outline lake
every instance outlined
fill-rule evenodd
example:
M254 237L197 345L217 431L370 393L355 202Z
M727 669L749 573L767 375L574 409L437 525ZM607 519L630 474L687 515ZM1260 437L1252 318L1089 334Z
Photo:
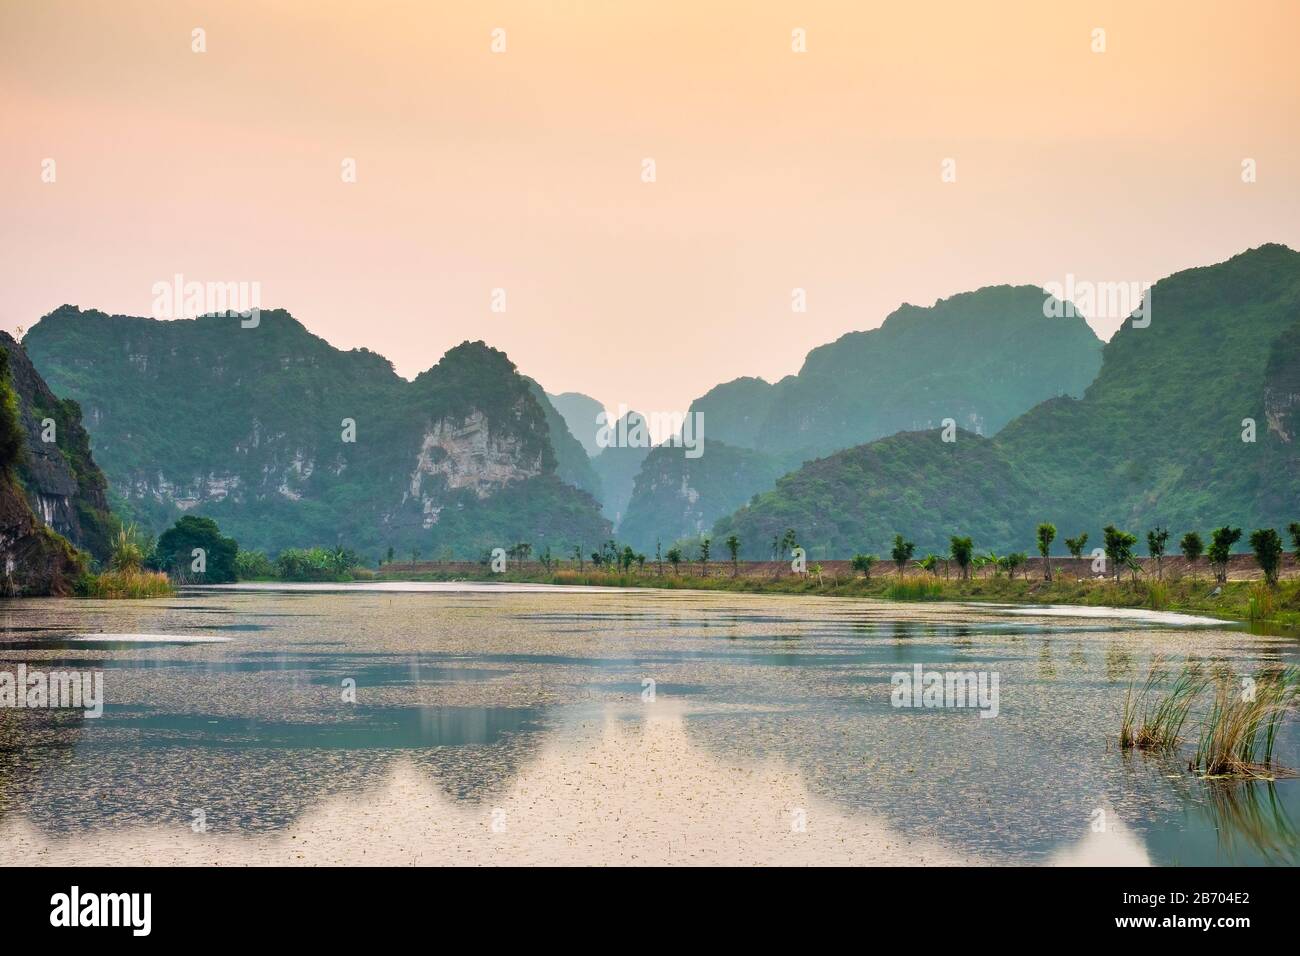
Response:
M1300 780L1254 783L1201 781L1186 770L1187 760L1122 753L1116 741L1124 691L1158 653L1177 665L1192 655L1247 676L1266 663L1300 663L1297 641L1172 615L1107 617L1092 609L1005 608L703 592L395 583L372 586L248 586L189 589L162 601L0 600L0 671L103 671L104 705L99 719L69 709L0 709L0 843L8 861L63 863L917 863L1295 864L1300 857ZM899 706L899 684L932 673L977 675L986 694L949 706ZM1300 739L1293 714L1279 740L1281 763L1300 767Z

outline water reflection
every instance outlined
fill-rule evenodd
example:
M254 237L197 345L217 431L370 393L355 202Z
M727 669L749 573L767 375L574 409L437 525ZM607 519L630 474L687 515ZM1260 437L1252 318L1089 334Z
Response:
M400 773L403 786L478 805L507 800L523 782L553 773L570 780L607 721L641 727L671 709L696 772L706 779L733 772L733 790L760 768L778 768L847 833L884 832L932 847L932 859L1046 862L1295 863L1300 781L1211 787L1174 762L1120 754L1113 745L1124 688L1158 651L1174 661L1197 655L1240 673L1267 661L1296 662L1295 642L1234 630L1017 616L945 606L681 593L254 593L196 591L179 602L0 602L0 670L24 660L32 667L104 669L109 708L99 721L46 712L0 711L0 826L29 826L44 834L105 834L127 827L188 827L190 809L201 806L225 831L281 835L326 804L363 813L376 787ZM941 670L995 671L1001 676L1001 716L990 721L963 710L898 711L889 704L890 675L917 664ZM648 775L672 792L683 786L678 737L654 738L653 761L624 778L601 777L606 792L643 787ZM84 644L67 635L92 632L228 636L223 644ZM567 792L547 796L559 818L600 795ZM685 854L691 839L708 853L708 831L678 833L669 819L662 828ZM1277 747L1283 762L1300 766L1300 745L1290 724ZM758 795L736 793L759 814L781 813ZM1089 824L1101 806L1114 827L1097 836ZM355 681L356 703L342 699L344 681ZM655 703L642 701L647 679L654 681Z

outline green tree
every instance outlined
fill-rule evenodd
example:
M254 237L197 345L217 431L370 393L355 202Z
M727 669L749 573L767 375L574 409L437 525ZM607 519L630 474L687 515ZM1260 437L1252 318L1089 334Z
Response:
M1204 544L1200 535L1194 531L1188 531L1181 539L1179 545L1181 551L1189 565L1194 564L1204 554Z
M1249 541L1257 562L1264 574L1266 582L1270 587L1277 585L1281 559L1283 552L1283 543L1281 537L1275 529L1255 529L1251 534Z
M725 543L728 550L733 568L733 577L738 576L738 555L740 547L740 541L737 535L733 534L726 538Z
M703 537L699 545L699 552L698 556L701 576L707 576L707 568L710 558L711 540L707 537Z
M679 566L683 559L682 551L677 546L669 549L666 556L668 561L672 567L674 575L677 575L679 571Z
M1038 551L1044 560L1045 580L1050 582L1052 578L1052 573L1050 559L1050 549L1057 533L1056 527L1050 523L1040 523L1037 527L1036 531Z
M877 560L876 555L859 553L854 555L851 562L853 570L861 572L866 579L870 579L871 571Z
M1293 522L1288 525L1288 533L1292 541L1293 551L1296 555L1298 560L1300 560L1300 522Z
M968 579L970 575L970 568L973 557L973 541L971 537L964 537L952 536L950 540L950 557L958 566L962 580Z
M1136 535L1117 529L1114 525L1108 525L1103 529L1104 537L1104 552L1111 563L1115 579L1118 583L1122 569L1128 568L1133 554L1133 548L1137 542Z
M155 563L159 569L178 579L199 581L205 583L226 583L236 581L236 559L238 544L234 539L222 536L214 519L186 514L160 536L155 547ZM203 572L194 571L196 549L201 551Z
M1226 583L1228 570L1232 547L1239 541L1242 535L1242 529L1224 526L1214 530L1211 534L1211 542L1207 552L1207 557L1214 570L1216 580L1221 584Z
M788 555L797 545L797 536L794 528L787 528L781 539L781 555Z
M896 534L890 556L896 565L898 574L901 578L906 564L912 558L915 548L914 542L905 541L901 534Z
M582 546L580 543L573 546L574 559L578 562L580 572L584 571L584 558Z
M1147 539L1149 555L1155 559L1158 579L1162 579L1162 563L1170 533L1167 529L1158 526L1153 530L1147 532Z
M1014 552L1007 555L1003 560L1008 571L1009 577L1014 579L1016 570L1026 565L1028 558L1027 554L1023 552Z
M1067 549L1073 558L1078 559L1082 557L1082 553L1087 544L1089 535L1085 532L1074 538L1065 538L1065 544Z

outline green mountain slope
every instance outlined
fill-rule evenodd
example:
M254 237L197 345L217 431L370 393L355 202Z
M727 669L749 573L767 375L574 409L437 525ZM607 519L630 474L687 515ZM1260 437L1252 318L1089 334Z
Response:
M603 405L592 397L576 392L567 392L559 394L548 394L551 404L564 419L571 434L579 441L589 457L594 457L602 450L595 439L599 430L598 416L605 412Z
M525 541L557 547L599 539L607 528L591 496L561 481L545 412L506 355L479 342L459 345L411 383L398 377L386 359L367 350L339 351L282 311L263 311L257 328L242 328L237 319L213 316L190 321L163 322L63 308L42 319L26 336L31 359L56 389L81 401L96 453L115 491L135 515L157 531L184 511L212 517L247 549L341 543L375 557L390 547L400 554L476 556L485 548Z
M654 448L646 457L635 480L635 488L626 512L618 528L619 537L644 553L652 553L656 540L669 544L675 540L709 531L716 519L745 504L752 488L768 488L788 469L779 460L752 449L731 446L715 439L707 439L705 455L694 459L686 457L684 447L667 445Z
M617 527L626 511L633 492L636 478L650 450L648 446L616 443L620 434L635 437L645 429L645 419L638 412L629 411L610 428L609 443L591 461L601 484L602 494L601 502L603 514Z
M960 427L987 436L1046 397L1081 394L1099 368L1101 344L1081 316L1050 318L1044 315L1045 292L1037 288L1000 286L954 296L926 309L904 304L876 330L850 333L809 353L799 374L771 385L759 378L740 378L713 388L690 407L704 419L705 455L689 464L691 495L666 494L666 475L647 475L643 492L654 500L639 500L637 491L627 509L638 533L712 523L758 492L771 489L771 472L784 473L807 460L894 433L938 427L949 417ZM713 459L713 441L762 453L739 468L732 453Z
M556 475L563 481L587 492L598 500L601 496L600 482L584 447L572 433L565 419L555 406L551 398L535 380L525 377L533 396L544 412L553 449L556 459Z
M955 444L941 443L938 431L889 438L812 462L715 527L715 534L738 533L750 554L760 555L771 534L792 526L812 548L822 544L838 557L864 549L884 554L895 531L909 535L921 550L945 548L949 534L972 534L979 548L1030 550L1034 524L1049 519L1066 535L1086 531L1097 541L1102 526L1114 522L1137 532L1158 524L1180 531L1228 523L1245 527L1281 526L1300 517L1300 470L1297 466L1296 408L1300 403L1300 253L1270 244L1221 263L1178 273L1154 285L1149 328L1127 321L1105 349L1102 369L1083 397L1050 399L1013 421L991 440L960 433ZM1242 442L1244 418L1255 421L1255 442Z

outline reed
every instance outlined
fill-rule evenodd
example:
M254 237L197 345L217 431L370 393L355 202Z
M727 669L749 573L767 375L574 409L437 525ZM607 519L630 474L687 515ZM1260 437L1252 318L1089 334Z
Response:
M124 570L82 575L77 584L76 591L79 596L98 599L151 598L171 595L175 591L166 573L156 571Z
M1274 589L1263 582L1256 582L1250 587L1247 609L1249 620L1253 621L1268 620L1272 619L1276 611L1276 605Z
M1277 734L1285 715L1296 704L1300 673L1295 667L1275 666L1264 669L1250 682L1239 683L1230 679L1218 678L1211 707L1203 722L1198 746L1191 767L1206 777L1245 777L1259 779L1270 779L1290 772L1275 763L1273 757Z
M886 597L895 600L933 600L943 598L945 591L943 583L940 579L928 574L921 575L908 575L892 580L886 591Z

